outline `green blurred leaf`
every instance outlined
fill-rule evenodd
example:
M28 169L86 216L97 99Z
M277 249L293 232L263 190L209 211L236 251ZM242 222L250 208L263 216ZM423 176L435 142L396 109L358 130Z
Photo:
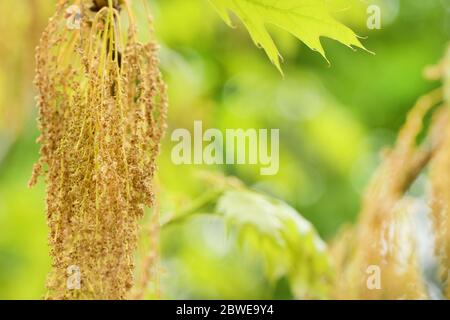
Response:
M216 210L223 215L229 225L236 227L241 244L262 255L266 263L268 277L274 281L284 277L288 278L292 291L297 298L326 298L332 273L328 260L325 243L320 239L313 226L291 207L281 201L264 196L257 193L245 190L232 190L224 193L218 201Z
M289 32L307 45L311 49L320 53L326 59L325 52L321 44L320 39L322 36L334 39L350 47L354 46L365 49L353 31L333 18L329 12L327 6L323 0L210 0L222 18L228 25L233 26L228 11L234 12L245 25L256 45L263 48L274 65L282 72L280 61L281 56L267 29L266 25L271 24L276 26Z

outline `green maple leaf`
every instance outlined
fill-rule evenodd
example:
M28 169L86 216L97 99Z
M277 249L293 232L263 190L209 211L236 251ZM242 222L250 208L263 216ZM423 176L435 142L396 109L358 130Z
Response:
M282 74L281 63L281 56L272 38L267 30L266 25L271 24L283 29L289 32L307 45L311 49L320 53L326 59L325 51L322 46L320 41L320 37L326 37L334 39L350 47L357 47L365 49L354 32L349 28L336 20L332 17L324 0L209 0L213 5L223 19L229 26L233 26L229 14L231 10L243 23L249 32L253 40L258 47L262 47L272 62Z

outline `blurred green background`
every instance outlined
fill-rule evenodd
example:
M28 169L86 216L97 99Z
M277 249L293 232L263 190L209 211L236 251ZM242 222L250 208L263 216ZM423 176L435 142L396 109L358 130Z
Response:
M423 79L423 68L438 61L445 51L450 35L450 0L412 1L408 0L360 1L342 0L330 1L338 18L364 37L363 44L376 55L361 51L354 52L332 40L323 39L331 65L287 33L276 29L271 29L284 57L284 77L270 64L263 51L256 48L241 23L236 22L236 30L228 28L206 0L155 0L150 2L155 21L156 36L161 46L161 63L170 94L169 128L159 163L158 188L162 214L174 210L205 192L205 187L198 178L198 171L216 171L235 176L252 188L281 199L293 206L316 227L323 239L330 241L343 224L356 220L364 187L379 162L379 151L393 142L407 112L417 98L438 85ZM33 189L26 188L32 167L38 156L36 112L32 98L34 94L29 73L32 45L36 44L38 32L31 34L17 28L33 17L33 4L39 7L40 20L52 13L51 1L21 1L1 0L0 8L17 6L14 21L9 25L4 18L0 25L2 38L0 49L0 104L12 114L22 112L20 129L0 131L0 299L41 299L45 293L45 278L50 265L44 207L45 189L43 181ZM233 241L225 233L221 222L214 219L195 218L162 229L161 298L288 298L292 296L283 280L274 285L263 276L260 263L239 251ZM203 128L280 128L280 170L276 176L260 176L258 166L175 166L170 159L171 149L175 143L170 141L170 133L177 128L193 129L194 120L203 120ZM369 30L366 26L368 4L379 4L382 9L382 30ZM4 128L10 119L1 119Z

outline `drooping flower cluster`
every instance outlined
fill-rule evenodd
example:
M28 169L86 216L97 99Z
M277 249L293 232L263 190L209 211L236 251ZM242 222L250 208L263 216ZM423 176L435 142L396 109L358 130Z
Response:
M445 57L442 61L440 67L440 75L443 79L444 85L444 98L445 108L441 111L442 135L442 142L437 150L430 167L430 178L433 192L433 196L431 204L433 211L433 219L436 241L436 252L439 263L439 275L441 280L444 285L444 292L447 299L450 299L450 47Z
M36 83L39 93L38 97L41 152L41 157L35 168L30 184L34 184L39 174L44 170L47 184L47 218L50 231L49 238L53 263L48 282L48 299L125 299L133 283L134 255L138 233L138 222L147 206L152 204L152 183L161 139L165 129L167 103L165 86L158 67L157 46L154 42L143 44L138 42L135 22L128 1L61 0L42 37L37 52L37 68Z
M0 32L2 40L0 44L0 154L0 161L5 154L5 150L19 137L27 122L29 116L32 97L29 93L32 92L31 85L34 67L33 58L33 54L40 32L45 26L46 18L53 6L51 3L34 0L26 1L0 1L0 11L2 14L0 21Z
M360 221L355 228L348 229L335 241L332 252L339 277L336 284L336 297L356 299L420 299L430 297L418 256L418 244L416 220L414 214L417 209L417 203L407 193L413 183L421 173L428 173L428 181L431 186L431 192L422 196L430 205L431 217L434 227L434 236L437 258L439 262L440 276L444 289L444 294L450 299L449 283L450 251L450 114L449 104L450 99L450 51L440 65L433 68L432 77L436 80L443 80L443 87L435 90L421 98L410 112L394 147L386 152L379 170L375 174L363 199ZM430 114L432 119L428 129L425 125L425 117ZM379 281L371 284L371 277ZM421 141L420 137L424 132L426 137Z

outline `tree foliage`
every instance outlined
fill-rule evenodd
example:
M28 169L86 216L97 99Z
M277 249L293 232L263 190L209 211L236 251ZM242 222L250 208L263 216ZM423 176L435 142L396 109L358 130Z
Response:
M320 41L320 37L327 37L338 41L350 47L355 47L364 48L358 38L352 30L333 18L329 11L329 9L323 0L214 0L210 0L215 7L222 18L229 26L233 26L229 13L231 10L241 20L247 29L256 45L263 48L271 61L278 69L281 73L281 55L267 29L267 25L270 24L285 30L293 35L313 50L318 52L326 59L325 51Z

